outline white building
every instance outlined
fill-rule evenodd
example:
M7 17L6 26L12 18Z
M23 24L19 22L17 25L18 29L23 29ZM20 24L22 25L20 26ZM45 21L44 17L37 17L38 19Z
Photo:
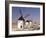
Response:
M25 23L25 27L28 28L30 28L32 25L32 21L27 20Z
M24 26L24 18L21 16L18 20L18 29L23 30Z

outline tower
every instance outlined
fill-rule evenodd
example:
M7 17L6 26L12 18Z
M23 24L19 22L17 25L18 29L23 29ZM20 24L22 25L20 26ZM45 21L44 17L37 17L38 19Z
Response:
M23 30L23 27L25 19L23 18L22 11L23 10L19 9L20 13L21 16L19 17L18 22L18 29Z

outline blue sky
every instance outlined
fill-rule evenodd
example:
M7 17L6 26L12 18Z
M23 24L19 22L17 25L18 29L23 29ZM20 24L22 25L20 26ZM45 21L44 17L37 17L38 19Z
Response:
M16 22L21 15L19 9L20 11L20 8L24 18L28 13L30 16L26 17L25 20L32 20L34 23L35 21L39 23L40 21L40 8L36 8L28 7L12 7L12 21L15 22Z

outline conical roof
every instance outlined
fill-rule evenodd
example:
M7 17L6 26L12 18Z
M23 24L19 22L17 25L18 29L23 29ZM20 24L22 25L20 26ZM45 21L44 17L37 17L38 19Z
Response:
M25 20L22 16L17 20L21 20L25 21Z
M29 20L25 21L28 22L29 22Z
M31 20L27 20L26 22L33 22Z

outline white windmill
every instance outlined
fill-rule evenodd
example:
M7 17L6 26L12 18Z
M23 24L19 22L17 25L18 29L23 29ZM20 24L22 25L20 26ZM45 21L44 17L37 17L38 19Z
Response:
M27 21L26 19L26 23L24 24L26 24L26 28L30 28L32 25L32 20L31 20L33 18L30 18L30 20L29 19L29 17Z
M21 17L19 17L18 22L18 28L21 30L23 30L23 27L25 19L23 17L21 9L19 9L19 10Z

